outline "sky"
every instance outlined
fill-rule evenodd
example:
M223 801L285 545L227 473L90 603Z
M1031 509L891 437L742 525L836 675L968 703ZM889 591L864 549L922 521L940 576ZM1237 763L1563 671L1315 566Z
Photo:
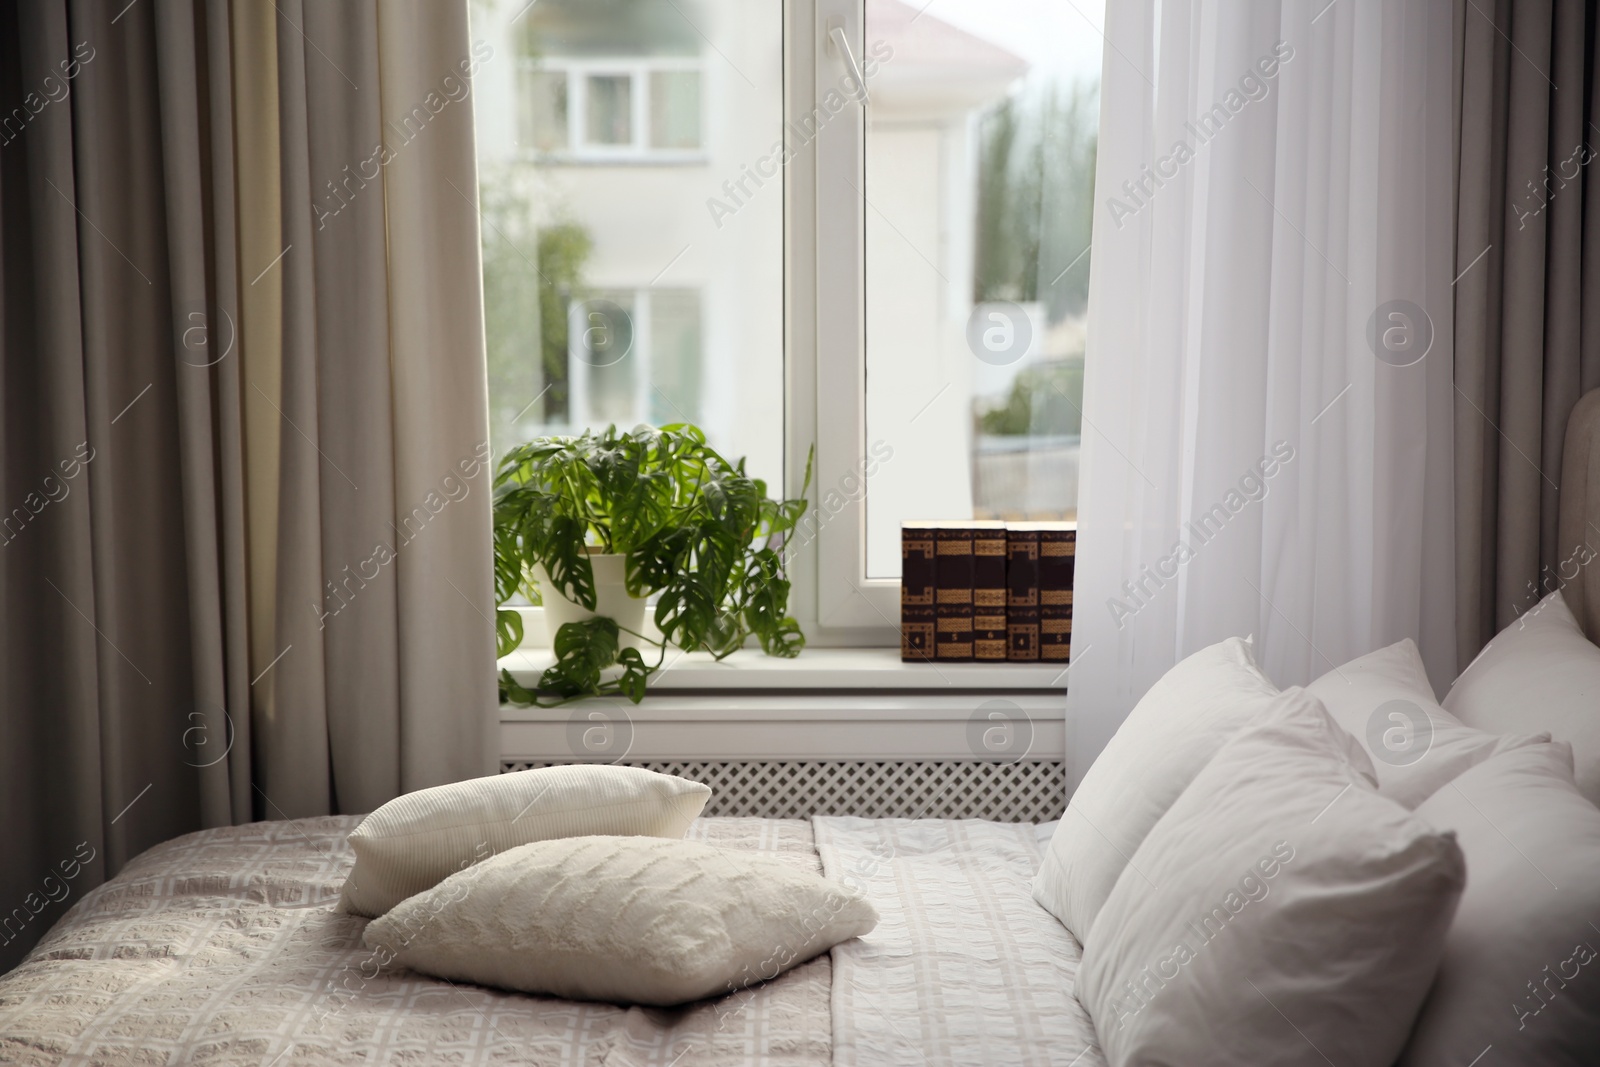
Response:
M1069 82L1083 76L1098 80L1104 45L1102 36L1105 0L932 0L925 12L979 37L986 39L1028 60L1034 69L1030 77L1060 78ZM905 0L918 7L923 0Z

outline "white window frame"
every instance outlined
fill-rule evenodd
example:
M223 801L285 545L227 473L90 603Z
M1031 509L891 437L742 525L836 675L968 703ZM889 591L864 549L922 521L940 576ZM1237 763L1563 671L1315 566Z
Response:
M792 541L790 609L814 648L889 649L899 645L899 582L866 577L866 489L861 473L866 462L864 304L863 106L854 97L822 123L809 141L799 139L829 89L839 87L848 67L829 37L833 26L842 28L858 63L865 54L863 0L784 0L784 140L793 156L781 172L785 202L785 493L799 492L811 447L816 449L807 520ZM584 77L596 73L632 73L645 86L654 61L554 58L523 61L538 69L567 71L569 153L537 153L540 160L556 162L660 161L662 153L580 151ZM635 91L635 146L647 141L647 106ZM703 80L711 74L699 60L687 60L671 69L699 69ZM702 131L711 129L702 114Z
M525 71L564 74L567 85L567 147L546 151L529 146L525 150L530 157L545 163L615 164L620 163L703 163L706 159L705 139L707 132L706 96L707 74L702 57L575 57L553 56L546 59L523 57L518 62ZM700 75L700 145L694 148L657 148L650 144L650 74L663 72L692 72ZM599 144L587 142L586 114L588 78L592 76L624 76L630 78L630 142L626 144Z
M820 95L839 85L846 67L828 42L833 24L842 27L858 62L863 56L863 0L783 0L784 52L783 140L791 156L780 172L784 201L784 493L797 494L812 446L816 451L806 526L790 543L791 612L803 628L810 651L794 660L767 657L753 647L716 664L703 652L668 658L674 669L654 676L652 688L681 689L719 721L748 722L753 700L782 703L781 716L810 731L815 714L794 701L794 695L881 690L897 724L909 708L926 710L930 693L941 693L965 716L975 693L1052 694L1028 715L1043 723L1057 709L1066 674L1054 664L943 664L899 662L899 581L866 578L866 511L859 471L868 451L865 422L863 110L852 99L807 142L802 134ZM540 607L522 607L529 640L502 662L524 685L534 685L551 658ZM1035 738L1037 751L1059 751L1048 733ZM703 80L720 74L713 56L700 68ZM569 87L569 137L575 129L574 95ZM826 696L831 715L841 715L837 695ZM780 695L750 698L753 690L768 690ZM702 132L711 137L712 126L702 114ZM507 722L535 714L512 711ZM970 742L950 742L957 755ZM541 153L541 160L560 161L559 155ZM911 734L927 733L920 719Z
M864 106L851 96L842 108L818 126L814 140L796 153L786 172L787 223L787 485L799 486L810 446L817 446L809 515L816 528L799 537L791 607L813 645L820 647L865 647L898 645L899 581L867 578L866 553L867 438L864 292ZM863 0L789 0L786 12L786 84L787 140L806 128L830 89L840 89L848 62L830 39L832 28L842 28L857 63L865 56Z

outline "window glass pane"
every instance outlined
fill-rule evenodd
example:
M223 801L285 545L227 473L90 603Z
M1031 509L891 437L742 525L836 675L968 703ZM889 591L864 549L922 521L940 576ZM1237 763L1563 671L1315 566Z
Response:
M639 311L634 294L623 292L602 292L586 299L573 302L569 312L569 351L573 408L587 413L594 422L628 424L635 407L639 359L635 352L635 319Z
M865 48L887 52L872 83L865 151L867 442L883 439L895 453L873 476L867 496L868 576L899 577L899 523L912 519L1074 518L1099 80L1103 3L1044 0L942 0L929 11L890 0L866 0Z
M592 144L626 145L632 143L631 122L631 77L624 75L592 75L587 78L587 118L586 131L587 141Z
M475 78L492 437L495 452L542 434L692 421L730 458L749 457L749 471L781 490L783 452L783 174L738 186L782 138L782 0L538 0L473 0L474 31L496 50ZM579 141L631 144L632 92L656 92L670 143L699 145L701 153L642 168L656 140L618 157L531 154L519 142L557 109L525 71L574 69L573 88L585 96ZM630 68L666 78L628 77Z
M651 379L654 390L651 400L652 420L659 423L699 422L701 387L700 376L702 347L699 292L692 290L656 290L650 293L650 353Z
M568 120L568 81L566 72L558 70L541 70L524 65L521 70L521 95L518 112L518 134L521 145L541 152L564 151L569 147Z
M657 71L650 74L651 146L657 148L692 149L700 147L700 74L694 71Z

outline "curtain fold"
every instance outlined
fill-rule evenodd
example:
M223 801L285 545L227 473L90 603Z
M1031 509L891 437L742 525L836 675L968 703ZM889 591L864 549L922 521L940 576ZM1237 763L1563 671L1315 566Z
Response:
M163 0L124 7L71 0L32 0L0 11L0 673L0 813L7 863L0 866L0 968L10 967L75 898L148 846L186 831L235 821L369 810L401 792L493 771L495 699L487 419L470 82L475 65L464 3ZM94 854L67 885L60 864Z
M1073 665L1067 682L1074 771L1080 777L1142 693L1177 660L1228 635L1254 634L1262 666L1281 684L1302 684L1352 657L1408 636L1417 640L1437 686L1449 683L1455 668L1451 481L1452 21L1446 0L1396 4L1365 0L1335 4L1139 0L1108 6L1090 304Z
M1458 658L1467 663L1496 632L1550 591L1572 580L1589 555L1600 550L1600 531L1589 531L1587 543L1565 543L1557 535L1561 464L1567 422L1580 396L1600 385L1600 194L1591 162L1600 150L1600 81L1595 77L1600 15L1582 0L1501 0L1458 6L1461 36L1456 288L1456 463Z

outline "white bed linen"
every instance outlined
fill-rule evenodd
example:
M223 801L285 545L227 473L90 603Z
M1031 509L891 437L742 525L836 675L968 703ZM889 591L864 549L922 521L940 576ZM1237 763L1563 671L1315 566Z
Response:
M197 1065L300 1067L340 1064L497 1065L644 1067L764 1064L780 1067L822 1067L829 1063L829 956L824 954L756 988L675 1009L639 1009L532 996L434 980L397 966L380 967L360 939L367 920L334 910L354 857L346 841L358 817L328 817L244 825L194 833L157 846L133 860L115 879L90 892L59 922L20 966L0 978L0 1064ZM819 870L809 825L802 820L697 819L686 836L720 846L760 851L809 871Z
M833 1050L835 1067L974 1065L1105 1066L1091 1020L1073 993L1083 950L1066 928L1032 898L1031 882L1056 824L1005 824L972 820L878 820L816 816L812 823L826 875L849 885L864 886L881 917L874 932L833 948Z

